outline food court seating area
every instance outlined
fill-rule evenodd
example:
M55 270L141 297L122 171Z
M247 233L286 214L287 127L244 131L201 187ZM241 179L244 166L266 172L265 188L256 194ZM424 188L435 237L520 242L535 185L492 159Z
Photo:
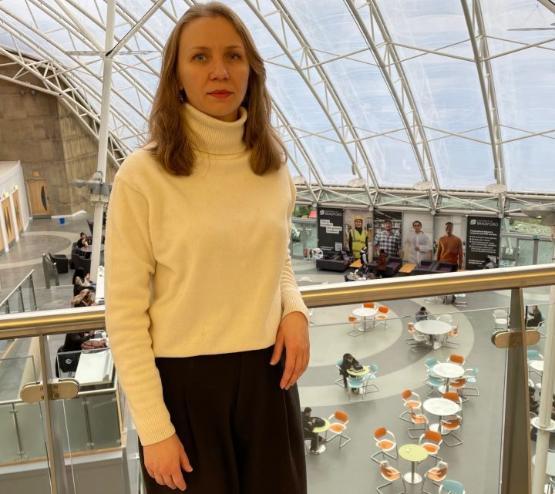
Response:
M301 406L311 406L313 416L328 418L339 409L349 416L347 435L351 439L340 448L331 443L323 454L306 456L310 492L330 494L348 487L351 492L405 493L497 493L501 426L496 418L501 415L506 353L492 346L491 337L496 328L493 312L496 308L507 314L508 297L499 293L465 294L463 305L444 304L444 297L395 301L371 300L364 303L313 309L311 317L311 364L299 383ZM371 393L352 392L349 378L346 390L338 368L345 353L351 353L365 370L376 369ZM528 356L534 386L541 381L542 341ZM415 321L415 314L422 305L429 309L429 317L423 321ZM342 281L341 276L328 273L326 282ZM322 278L310 272L302 272L316 282L322 282ZM436 326L436 331L425 326Z

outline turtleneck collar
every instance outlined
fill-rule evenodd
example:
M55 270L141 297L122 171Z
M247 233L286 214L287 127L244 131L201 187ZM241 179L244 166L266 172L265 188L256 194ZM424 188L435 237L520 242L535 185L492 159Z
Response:
M243 140L244 128L247 117L247 111L244 107L240 107L239 112L240 116L236 121L230 122L223 121L210 116L200 111L186 102L183 106L182 114L186 121L192 135L190 136L194 148L202 152L217 155L238 154L245 150L246 146Z

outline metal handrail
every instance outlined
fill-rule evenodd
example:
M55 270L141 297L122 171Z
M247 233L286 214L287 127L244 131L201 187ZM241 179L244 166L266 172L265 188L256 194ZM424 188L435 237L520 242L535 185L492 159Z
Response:
M555 285L555 264L528 267L502 268L489 270L366 281L303 287L300 290L307 307L318 307L358 303L366 301L379 301L416 298L428 296L512 289L510 318L514 325L509 332L513 342L524 342L526 331L522 288ZM530 493L530 447L528 439L529 418L528 412L526 352L522 344L510 345L507 354L507 391L505 396L503 417L504 429L502 448L501 494ZM41 364L43 375L50 379L47 364L47 335L84 331L105 327L105 310L103 306L86 307L0 316L0 339L38 336L41 350ZM47 435L46 441L50 468L62 484L52 486L52 492L68 493L67 481L62 469L64 462L59 442L53 434L54 424L52 413L51 397L45 393L45 408L50 414L44 418ZM549 319L555 319L555 313Z
M432 275L425 275L396 278L301 287L300 291L308 308L357 303L367 301L380 301L415 298L428 296L510 289L515 288L528 288L555 284L555 264L516 267ZM0 339L71 333L97 329L105 326L105 306L93 306L91 307L62 309L5 315L0 315Z
M32 278L34 272L34 268L18 283L6 297L0 301L0 307L2 307L12 296L27 280L28 278Z

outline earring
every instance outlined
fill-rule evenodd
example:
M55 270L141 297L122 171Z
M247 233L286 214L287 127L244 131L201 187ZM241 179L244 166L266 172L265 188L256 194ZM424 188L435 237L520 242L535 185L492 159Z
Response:
M182 87L179 91L178 96L179 102L182 104L184 104L186 100L186 96L185 92L183 88Z

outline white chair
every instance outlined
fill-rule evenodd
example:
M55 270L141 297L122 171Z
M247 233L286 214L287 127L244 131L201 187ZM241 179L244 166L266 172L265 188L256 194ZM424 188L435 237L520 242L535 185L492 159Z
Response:
M495 329L506 329L508 326L508 318L507 311L504 309L494 309L493 313L494 325Z

